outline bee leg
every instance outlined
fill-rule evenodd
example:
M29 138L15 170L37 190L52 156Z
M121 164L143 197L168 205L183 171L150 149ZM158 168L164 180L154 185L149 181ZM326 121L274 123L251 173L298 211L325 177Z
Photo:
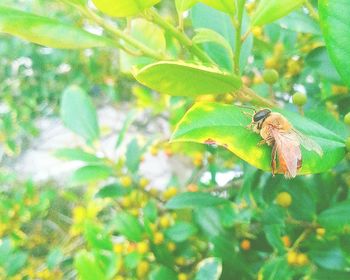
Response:
M271 161L272 175L275 176L276 172L276 168L277 168L276 164L277 150L277 146L275 143L272 148Z
M261 146L267 143L268 142L264 139L260 141L259 141L257 145L260 146Z

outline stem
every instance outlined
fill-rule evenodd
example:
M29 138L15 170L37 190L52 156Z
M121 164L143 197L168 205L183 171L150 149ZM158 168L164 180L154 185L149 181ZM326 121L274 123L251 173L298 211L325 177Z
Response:
M311 17L318 22L319 22L319 16L318 14L311 3L310 4L309 0L306 0L305 3L305 5L309 11Z
M270 99L273 101L275 101L275 95L273 89L273 87L270 83L269 87Z
M182 44L193 54L197 57L204 62L214 64L214 61L203 51L188 38L185 34L180 31L174 26L162 18L154 9L149 9L145 15L147 18L167 31L174 37Z
M243 42L247 39L251 32L251 29L248 29L243 35L241 38L241 42L243 45Z
M129 35L125 33L121 30L105 21L105 20L94 12L84 7L78 7L81 13L97 23L101 26L106 30L115 36L116 38L121 39L126 43L140 51L141 55L144 55L152 58L157 60L161 60L165 59L164 55L158 53L147 46L143 44Z
M237 15L236 19L232 18L231 17L232 22L236 29L235 38L235 44L234 63L234 71L236 75L240 75L240 56L242 44L241 38L242 28L242 22L244 6L245 1L239 0L237 2L236 0L237 11Z
M312 229L308 228L307 229L306 228L293 244L291 248L289 249L292 251L293 251L299 247L300 243L304 241L311 232L311 230Z
M264 98L258 95L251 89L247 87L244 86L236 92L234 93L237 98L238 99L242 102L250 102L255 105L272 108L277 106L278 105L274 102Z

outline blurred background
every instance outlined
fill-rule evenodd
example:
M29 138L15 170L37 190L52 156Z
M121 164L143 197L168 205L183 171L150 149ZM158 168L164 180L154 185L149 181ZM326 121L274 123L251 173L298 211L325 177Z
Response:
M262 279L265 272L274 279L349 279L350 259L349 222L345 212L325 213L332 219L337 216L343 219L339 222L326 222L321 225L315 222L315 216L336 203L348 199L350 182L349 160L345 159L332 170L322 174L299 177L292 181L257 170L223 148L190 143L170 144L169 139L176 124L195 101L216 101L229 104L234 102L232 95L204 96L194 99L161 95L137 83L132 76L132 69L153 62L148 58L131 56L117 49L101 48L78 50L58 50L37 45L0 33L0 279L220 279L216 278L194 278L201 265L210 264L222 279ZM263 79L263 69L276 69L281 79L273 87L277 101L288 110L299 112L301 108L306 116L345 138L350 132L342 120L350 107L349 89L344 85L328 56L320 28L305 9L301 8L278 21L262 27L254 27L242 52L247 62L243 67L243 82L261 96L269 98L270 87ZM79 12L60 1L29 0L3 0L0 4L56 19L100 35L104 32L102 28L81 16ZM232 31L227 26L225 15L203 4L196 4L185 16L183 25L191 38L195 28L207 27L230 36ZM164 203L181 192L195 192L199 190L232 200L233 204L192 210L168 210ZM152 23L136 19L129 22L118 20L118 26L130 28L136 38L147 41L149 32L162 35L151 42L156 47L166 43L167 52L187 60L180 45ZM214 55L222 69L232 69L221 46L206 43L203 49ZM173 1L162 1L157 7L161 14L175 24L178 15ZM80 126L80 115L97 122L95 128ZM257 3L247 0L246 15L254 11ZM65 103L85 106L85 112L66 107ZM72 119L77 119L80 128L66 120L65 110ZM78 92L79 100L72 100L71 92ZM92 144L86 133L96 133Z

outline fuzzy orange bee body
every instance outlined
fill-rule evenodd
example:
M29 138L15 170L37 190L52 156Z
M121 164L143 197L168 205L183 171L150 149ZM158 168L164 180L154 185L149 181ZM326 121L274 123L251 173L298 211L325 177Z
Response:
M282 173L287 178L294 178L297 174L298 170L302 167L302 158L301 145L305 147L305 149L316 152L322 157L322 149L317 143L305 136L295 129L285 117L279 113L267 109L263 109L253 114L251 126L254 132L259 133L263 140L262 140L260 144L265 144L272 146L271 165L273 175L277 173ZM278 160L278 166L277 163L277 158Z

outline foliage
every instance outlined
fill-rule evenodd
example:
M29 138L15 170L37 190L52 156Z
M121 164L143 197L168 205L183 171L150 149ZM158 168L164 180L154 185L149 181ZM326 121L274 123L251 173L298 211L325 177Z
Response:
M79 162L80 166L62 188L58 182L37 183L21 177L9 168L1 170L0 213L0 278L8 279L212 279L349 279L350 255L349 237L350 183L349 161L345 143L349 143L349 128L342 121L349 110L348 20L347 16L350 5L343 0L317 1L236 1L182 0L170 1L148 0L118 1L111 6L110 1L93 0L96 9L83 0L37 1L26 4L24 9L18 1L5 1L6 6L0 6L0 23L2 64L0 140L4 145L3 163L8 163L26 147L26 141L37 135L36 120L41 117L60 116L62 123L82 140L81 146L59 149L54 154L62 160ZM323 157L303 149L303 166L297 178L287 181L282 175L270 175L271 147L257 145L262 138L247 128L252 117L241 105L267 107L284 115L294 127L319 144L323 151ZM165 190L153 185L141 173L144 157L162 154L179 161L185 157L192 161L190 178L172 177ZM105 153L101 143L106 134L98 119L97 108L106 102L117 107L121 104L132 109L117 133L113 132L114 146L112 155ZM172 137L151 137L141 129L151 126L154 119L165 119L172 132ZM138 136L131 139L126 136L131 126L137 126ZM10 36L14 36L42 46L24 43ZM220 176L230 177L223 184ZM141 116L143 125L134 121ZM273 73L273 79L267 78L266 73Z

